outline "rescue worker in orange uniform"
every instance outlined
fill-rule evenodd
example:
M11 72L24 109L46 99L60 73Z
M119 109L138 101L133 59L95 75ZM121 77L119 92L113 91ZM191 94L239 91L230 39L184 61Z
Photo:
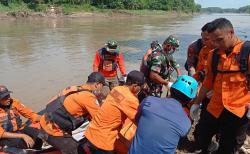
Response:
M105 79L102 74L97 72L92 72L88 77L86 84L79 86L72 86L65 89L51 100L49 104L46 107L46 112L41 118L40 123L43 130L43 139L56 148L65 154L74 154L78 153L80 143L75 141L71 136L71 132L76 129L84 123L86 119L90 119L95 116L99 108L99 105L97 97L100 93L100 89L101 90L105 84Z
M41 117L30 109L24 106L20 101L16 99L11 97L10 95L12 92L8 90L5 86L1 85L0 86L0 146L4 147L5 146L17 148L22 149L32 148L33 149L40 149L42 145L42 141L41 139L37 137L39 133L38 129L27 126L24 126L23 122L22 121L21 116L27 118L33 122L39 122L40 118Z
M205 69L207 65L207 59L209 52L212 52L214 48L212 43L209 37L207 30L211 24L212 23L207 23L201 28L202 32L202 38L203 46L200 51L199 54L197 62L197 65L195 70L195 74L193 76L197 81L202 82L204 80L205 74Z
M187 72L188 70L188 75L193 76L196 72L199 56L199 54L204 45L204 43L202 43L206 40L204 40L206 35L205 36L203 30L201 33L201 38L200 38L189 45L187 53L187 59L185 63L185 68Z
M107 97L105 101L96 115L92 120L90 124L85 133L85 135L88 141L85 145L85 150L87 147L92 154L101 153L114 153L115 143L118 136L122 138L122 135L119 135L122 125L128 117L132 121L134 121L138 106L139 106L139 101L137 95L140 91L142 86L143 86L145 81L143 73L138 71L131 71L128 75L125 85L116 87L112 89L112 90Z
M250 64L248 59L247 63L248 69L246 73L242 73L239 60L239 55L244 42L235 35L233 27L230 21L224 18L218 18L211 22L212 26L207 30L214 45L217 49L209 53L206 74L204 81L199 94L191 107L190 114L195 114L198 108L197 104L203 100L209 90L213 90L213 95L204 114L201 116L200 123L198 142L203 153L208 153L208 147L214 134L218 132L220 133L219 149L217 151L218 154L235 154L243 144L246 137L246 132L248 125L248 120L246 116L248 111L247 106L250 101L250 97L247 74L250 74L249 68ZM218 56L217 62L215 62L216 53Z
M130 146L132 142L134 136L136 132L137 126L132 121L127 118L124 123L119 135L123 135L120 137L119 136L115 142L115 152L119 154L127 154Z
M212 26L210 22L208 23L207 23L201 28L202 34L203 46L199 53L199 55L197 65L195 71L196 71L194 75L193 76L199 83L201 87L203 81L205 77L205 72L207 65L207 58L210 52L214 52L213 51L214 48L208 33L207 30L211 26ZM199 105L201 109L200 116L201 118L202 114L205 112L208 102L209 104L210 98L210 97L206 96ZM200 127L200 125L199 121L197 122L195 126L194 132L193 132L195 144L194 147L196 148L196 142L199 135L198 131L197 133L198 128L196 127ZM198 120L199 118L200 117L194 117L193 114L191 118L194 120ZM196 150L198 150L197 148Z
M125 81L126 75L126 71L122 53L121 52L118 46L118 45L117 41L111 40L110 40L104 45L106 46L102 48L97 51L96 52L93 64L93 71L95 72L99 72L103 74L106 80L109 85L110 90L111 89L114 87L119 85L118 77L118 73L117 71L119 66L119 68L122 76L122 80Z

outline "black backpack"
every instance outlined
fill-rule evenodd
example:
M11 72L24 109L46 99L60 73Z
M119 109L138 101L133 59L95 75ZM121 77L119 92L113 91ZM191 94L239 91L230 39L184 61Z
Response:
M86 118L85 118L88 114L77 117L77 118L71 115L71 113L69 113L63 105L64 101L66 98L68 96L72 94L84 91L87 91L91 93L93 92L87 89L82 89L82 88L78 86L76 91L72 91L64 95L60 96L53 100L48 104L47 105L45 111L46 109L45 117L46 115L46 120L52 121L57 124L60 128L66 132L70 133L77 128L83 124L86 120Z
M218 49L215 49L212 56L212 61L211 66L213 74L213 81L218 73L226 74L231 73L235 73L240 72L247 75L247 79L250 79L250 77L248 73L248 62L250 50L250 41L245 41L241 48L240 53L240 57L239 62L240 66L240 70L232 71L227 71L229 70L223 71L225 70L219 70L217 69L219 62L219 58L220 58L218 53Z
M144 76L147 78L149 78L150 70L151 66L150 62L151 60L155 55L153 54L157 54L157 55L162 53L162 49L155 49L157 50L153 50L152 53L148 56L146 61L147 63L147 65L144 65L143 57L142 59L140 68L140 72L144 73Z
M194 48L195 52L199 55L200 52L203 46L202 39L198 39L195 43ZM184 66L186 70L187 72L188 70L188 66L187 59ZM195 69L198 63L198 58L197 58L194 63L194 64Z

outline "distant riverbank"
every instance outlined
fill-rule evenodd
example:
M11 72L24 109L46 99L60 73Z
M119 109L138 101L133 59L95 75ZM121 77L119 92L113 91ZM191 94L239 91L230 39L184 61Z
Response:
M59 6L61 7L42 5L34 6L30 6L26 4L19 5L11 4L10 6L6 6L0 5L0 19L9 18L65 18L63 17L70 18L77 18L98 17L132 17L155 16L173 18L186 16L190 16L195 15L192 13L187 13L179 11L173 11L151 10L130 10L108 9L102 9L87 5L73 5Z

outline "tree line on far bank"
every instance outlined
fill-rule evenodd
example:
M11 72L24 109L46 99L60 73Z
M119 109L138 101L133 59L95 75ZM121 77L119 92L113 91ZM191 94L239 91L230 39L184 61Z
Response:
M132 10L143 9L161 10L172 11L181 11L192 12L196 12L200 11L201 7L200 5L195 4L194 0L92 0L92 4L99 7L102 7L114 9L134 9Z
M250 13L250 5L242 7L241 7L238 9L231 8L225 9L223 9L219 7L213 7L203 8L202 7L201 12L216 13Z
M84 4L92 6L103 9L118 9L139 10L146 9L153 10L157 10L174 11L193 12L199 12L201 8L201 5L197 4L195 4L194 0L0 0L0 1L3 5L7 6L11 3L24 3L34 5L44 4L60 6L61 5L84 5Z

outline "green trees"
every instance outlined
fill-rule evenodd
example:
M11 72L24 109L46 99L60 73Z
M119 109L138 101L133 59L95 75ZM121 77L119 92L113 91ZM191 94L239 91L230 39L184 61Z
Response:
M157 10L174 11L195 12L199 12L201 7L197 4L195 4L194 0L0 0L0 2L4 5L8 5L9 3L13 3L18 4L25 3L29 5L31 4L34 5L40 4L47 5L58 5L56 6L65 5L69 6L72 5L85 5L85 4L99 8L106 9L118 9L139 10L146 9L153 10Z
M202 11L205 12L218 13L223 13L223 9L219 7L210 7L206 8L203 8Z
M97 7L115 9L128 9L135 10L144 9L157 10L176 11L195 12L200 11L201 6L197 4L195 4L194 0L92 0L91 4Z
M250 13L250 5L246 6L245 6L238 9L232 8L223 9L219 7L214 7L202 8L201 10L202 12L215 13Z
M199 5L196 5L194 1L195 0L93 0L91 4L98 7L102 6L103 7L114 9L134 9L132 10L143 9L162 10L170 11L174 10L177 11L181 11L190 12L199 11L200 9Z
M250 13L250 5L246 6L245 6L238 9L238 12L243 13Z

